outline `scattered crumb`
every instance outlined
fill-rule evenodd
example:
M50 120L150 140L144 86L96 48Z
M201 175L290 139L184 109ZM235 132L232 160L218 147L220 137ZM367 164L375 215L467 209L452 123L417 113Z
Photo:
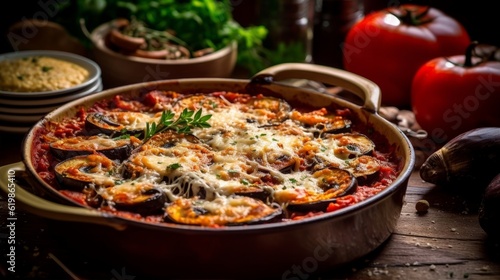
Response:
M451 228L450 231L452 232L456 232L456 228Z
M431 264L429 268L431 271L435 271L436 270L436 266L433 264Z

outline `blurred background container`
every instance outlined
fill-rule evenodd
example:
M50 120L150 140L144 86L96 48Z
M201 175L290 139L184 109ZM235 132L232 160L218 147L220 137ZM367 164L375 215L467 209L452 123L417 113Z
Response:
M288 48L287 53L292 55L289 60L303 61L306 62L312 62L312 47L313 33L314 11L315 0L262 0L257 2L258 15L256 19L256 24L266 26L269 31L267 38L264 41L264 46L270 49L275 50L281 48Z
M363 0L316 0L315 8L314 25L313 54L313 59L314 63L338 68L342 68L342 44L349 30L355 22L362 18L364 14L363 5Z

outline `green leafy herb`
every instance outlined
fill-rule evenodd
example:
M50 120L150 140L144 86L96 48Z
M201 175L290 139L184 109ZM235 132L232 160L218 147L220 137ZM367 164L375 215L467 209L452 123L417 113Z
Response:
M180 165L182 164L176 163L174 163L172 164L168 166L167 165L167 169L171 170L175 170L183 166Z
M145 132L144 141L150 138L156 134L168 130L173 130L179 133L189 133L194 128L207 128L211 126L207 122L211 117L213 115L202 115L202 109L200 109L196 112L188 109L184 109L176 120L174 120L175 115L172 111L168 110L163 112L158 123L147 123Z
M123 134L122 134L116 137L112 138L112 140L115 140L130 139L130 134L126 133L126 129L125 129L120 132L125 133Z
M250 184L248 180L244 179L241 179L240 183L242 183L244 185L249 185Z

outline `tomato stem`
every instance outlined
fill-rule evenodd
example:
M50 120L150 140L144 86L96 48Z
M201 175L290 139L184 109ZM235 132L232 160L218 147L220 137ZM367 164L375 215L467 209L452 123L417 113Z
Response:
M467 48L465 52L465 56L464 67L471 67L473 66L472 59L473 53L475 48L478 44L478 42L476 41L472 41Z
M425 18L428 13L430 9L430 6L426 6L420 13L419 9L415 9L403 8L398 9L399 13L399 14L393 13L395 12L389 11L390 15L391 14L398 18L401 22L407 25L416 26L428 23L432 21L434 19L430 18Z

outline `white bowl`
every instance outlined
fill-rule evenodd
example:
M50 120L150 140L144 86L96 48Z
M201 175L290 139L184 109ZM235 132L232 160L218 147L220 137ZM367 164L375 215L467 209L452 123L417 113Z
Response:
M41 56L50 57L74 63L86 69L89 73L89 77L83 82L77 85L68 88L50 91L32 92L13 92L0 90L0 97L3 98L35 98L53 96L63 95L79 91L97 82L101 76L101 69L97 63L85 57L75 54L61 51L43 50L34 50L30 51L21 51L6 53L0 55L0 61L15 59L26 57Z

